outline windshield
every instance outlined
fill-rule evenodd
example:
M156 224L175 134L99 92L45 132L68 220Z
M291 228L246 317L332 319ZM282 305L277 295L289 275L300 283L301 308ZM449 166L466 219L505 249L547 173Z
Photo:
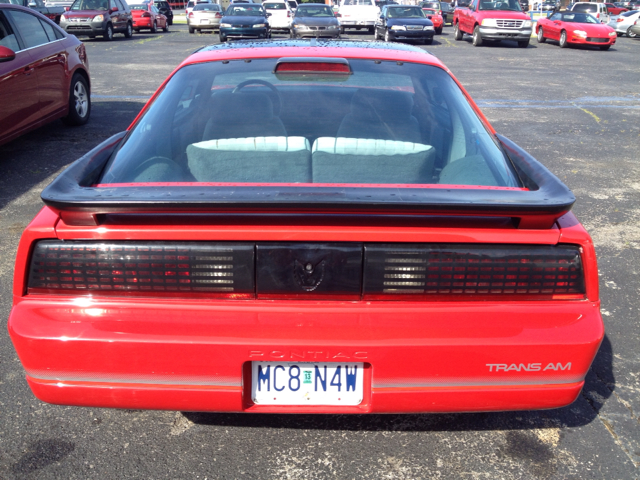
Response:
M74 11L89 10L108 10L108 0L76 0L70 8L70 10Z
M480 1L479 10L501 10L518 11L522 11L518 1L516 0L506 0L504 1L497 1L493 2L489 1Z
M570 13L572 14L567 13L562 15L562 21L566 22L577 23L599 24L600 22L590 15L585 13Z
M109 161L99 183L104 184L169 182L255 184L311 184L390 185L443 184L520 187L517 177L494 137L486 129L451 76L439 67L395 61L347 60L351 74L319 73L275 73L278 59L253 59L203 63L186 66L176 72Z
M245 4L237 5L230 6L227 10L225 14L227 16L264 16L264 11L261 6L257 5Z
M393 7L388 9L388 18L425 18L424 13L420 7Z
M334 17L334 14L331 8L327 6L316 6L312 7L304 6L300 6L296 11L296 17Z

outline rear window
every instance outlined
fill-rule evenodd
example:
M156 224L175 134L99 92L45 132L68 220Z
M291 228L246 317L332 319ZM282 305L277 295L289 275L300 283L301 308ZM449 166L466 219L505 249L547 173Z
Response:
M575 4L571 11L576 12L597 12L598 8L598 6L594 4L595 5L579 4Z
M275 2L273 3L265 3L264 2L263 7L268 10L286 10L287 8L285 4L286 3Z
M129 6L132 11L147 11L148 9L148 5L144 4L130 4Z
M196 5L193 9L193 11L220 11L221 9L219 5L215 4L199 4L201 5Z
M598 24L600 23L594 17L589 14L585 13L575 13L567 13L562 15L562 21L574 23L581 23Z
M447 72L435 66L392 61L348 60L347 74L323 73L274 73L278 59L255 59L189 65L176 72L142 118L136 124L106 166L99 183L103 184L180 182L216 184L332 184L395 186L443 184L504 187L521 187L510 162L493 136L485 127L458 86Z

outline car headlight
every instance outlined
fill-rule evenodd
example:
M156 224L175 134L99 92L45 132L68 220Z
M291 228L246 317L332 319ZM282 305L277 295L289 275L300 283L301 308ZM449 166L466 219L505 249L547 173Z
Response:
M252 28L263 28L267 25L263 23L260 24L254 24Z
M434 26L425 26L423 30L428 31L435 31Z
M295 25L295 28L299 30L309 30L309 27L305 25Z
M586 31L578 30L574 30L573 33L576 36L582 37L586 37L587 36L587 32Z
M65 15L61 15L61 22L64 21L66 22L67 21L67 17L66 19Z
M524 28L527 28L532 26L532 22L529 20L527 21L525 21L523 25Z
M222 23L221 22L220 27L225 28L231 28L231 24L226 23Z
M104 19L104 15L100 14L101 15L97 15L91 20L94 22L102 22Z
M615 31L611 31L613 32L609 32L609 36L615 36L617 35Z
M399 25L395 25L391 27L391 30L402 31L406 30L406 27L404 26Z
M483 19L481 23L482 26L490 26L494 27L497 26L496 21L495 19Z

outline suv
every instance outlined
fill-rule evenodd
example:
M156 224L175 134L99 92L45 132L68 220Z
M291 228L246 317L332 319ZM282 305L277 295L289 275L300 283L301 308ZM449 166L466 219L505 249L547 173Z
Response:
M572 5L571 11L574 12L589 13L599 21L604 24L608 24L610 20L610 16L607 8L605 3L585 2L577 2Z
M126 38L132 37L133 31L132 13L126 1L122 0L76 0L65 14L61 16L60 27L70 34L88 36L92 38L99 36L108 41L112 40L114 33L123 33Z
M173 25L173 13L171 8L168 2L164 0L156 0L152 3L158 10L162 14L166 16L168 25Z

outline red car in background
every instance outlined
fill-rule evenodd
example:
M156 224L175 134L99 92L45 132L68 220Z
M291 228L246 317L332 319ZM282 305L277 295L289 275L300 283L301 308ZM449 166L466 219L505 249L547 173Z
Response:
M607 25L601 23L594 17L588 13L572 12L558 12L547 18L542 18L538 20L536 27L537 39L539 43L543 43L547 40L554 40L558 41L561 48L565 48L571 44L588 45L598 46L602 50L608 50L616 41L617 35L614 29Z
M129 4L132 14L134 31L139 32L143 29L149 29L151 33L156 33L157 29L160 28L165 32L169 32L168 25L168 20L166 16L160 13L158 9L150 1L149 3L135 4Z
M52 21L31 9L9 4L0 4L0 144L5 143L27 132L59 118L71 125L82 125L88 121L91 108L89 67L84 45L74 35L68 35Z
M612 3L604 3L607 8L608 12L612 15L618 15L621 13L628 11L628 8L618 7Z
M443 29L444 21L443 17L434 9L428 8L422 8L422 9L428 19L432 21L436 34L441 34Z

